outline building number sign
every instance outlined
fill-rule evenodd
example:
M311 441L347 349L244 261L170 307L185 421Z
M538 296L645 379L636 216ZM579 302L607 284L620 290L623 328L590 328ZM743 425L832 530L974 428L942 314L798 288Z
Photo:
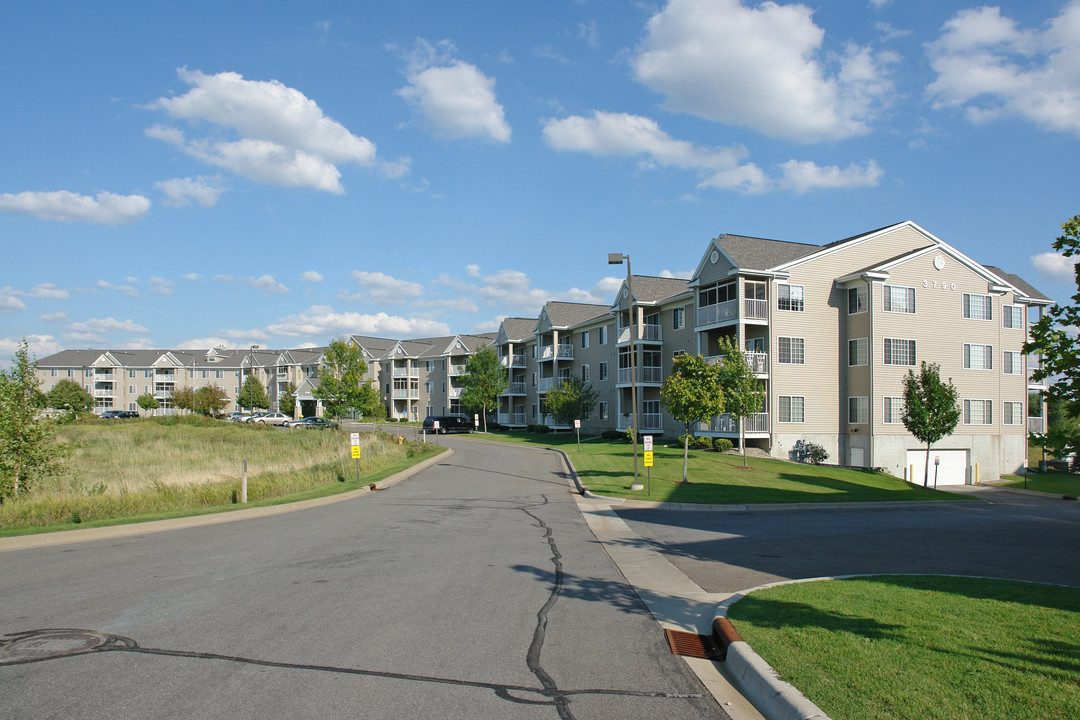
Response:
M942 281L935 281L923 280L923 288L929 288L955 291L957 287L955 282L949 283Z

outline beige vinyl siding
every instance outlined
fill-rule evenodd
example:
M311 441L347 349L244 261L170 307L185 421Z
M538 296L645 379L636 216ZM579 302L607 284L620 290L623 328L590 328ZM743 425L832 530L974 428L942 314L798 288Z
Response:
M721 252L714 242L710 242L706 253L704 257L704 264L701 272L698 278L699 285L703 286L731 279L728 274L733 268L723 252ZM714 249L718 255L718 259L715 264L710 261Z

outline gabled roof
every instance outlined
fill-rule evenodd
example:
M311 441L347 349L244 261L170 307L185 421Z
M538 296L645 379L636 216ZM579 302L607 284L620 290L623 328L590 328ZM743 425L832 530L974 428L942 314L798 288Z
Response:
M635 304L655 305L660 304L667 300L689 292L687 279L652 276L633 275L631 278ZM626 287L625 279L621 284L611 308L619 307L623 300L623 293Z
M537 318L515 318L506 318L501 322L498 337L499 343L510 342L526 342L534 337L537 322Z
M1038 301L1038 304L1053 303L1053 301L1022 278L1014 274L1004 271L999 268L987 265L985 267L994 273L1000 276L1033 300Z
M765 270L774 268L812 254L823 247L810 244L773 240L739 235L722 234L713 241L728 257L736 268L744 269Z
M546 315L553 328L566 328L586 322L600 316L608 314L609 308L605 305L556 301L549 301L543 306L542 315ZM541 325L538 319L537 328Z

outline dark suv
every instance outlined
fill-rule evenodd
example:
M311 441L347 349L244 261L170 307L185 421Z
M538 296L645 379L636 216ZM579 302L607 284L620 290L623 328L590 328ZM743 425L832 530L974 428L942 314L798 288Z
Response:
M434 421L439 421L439 426L437 432L440 434L445 434L453 432L459 432L470 433L474 430L472 421L465 414L451 414L453 415L433 416L429 416L423 421L422 430L425 433L435 433Z

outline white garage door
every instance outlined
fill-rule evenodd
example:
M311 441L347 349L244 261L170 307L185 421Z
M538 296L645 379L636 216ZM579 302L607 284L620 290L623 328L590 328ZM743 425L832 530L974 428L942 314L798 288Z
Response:
M928 487L934 487L936 470L937 485L962 485L968 483L969 451L953 449L943 450L932 448L930 452ZM923 484L924 467L926 462L926 450L907 450L907 467L914 466L910 481L919 485ZM940 461L935 469L935 459Z

